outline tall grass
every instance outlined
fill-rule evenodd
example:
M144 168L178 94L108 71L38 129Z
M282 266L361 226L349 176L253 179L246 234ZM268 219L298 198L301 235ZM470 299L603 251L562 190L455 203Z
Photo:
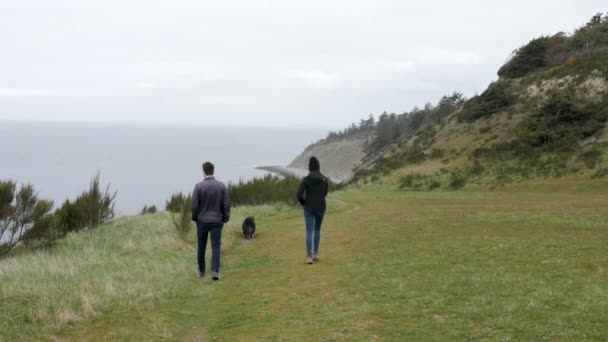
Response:
M195 251L193 246L176 239L170 213L161 213L120 218L103 224L96 229L69 233L65 238L57 241L54 249L39 249L3 260L0 264L0 340L19 340L23 335L34 336L31 340L49 339L47 334L74 324L90 322L100 315L115 317L127 311L151 310L168 298L181 293L190 279L200 285L195 274ZM276 215L278 211L274 206L242 207L234 210L231 221L225 226L222 241L222 253L229 252L240 235L240 222L247 216L265 217ZM193 230L189 230L189 239L194 240Z
M190 232L192 226L191 215L191 208L183 204L182 204L178 213L171 213L172 221L174 227L176 232L179 239L185 242L188 242L188 236Z

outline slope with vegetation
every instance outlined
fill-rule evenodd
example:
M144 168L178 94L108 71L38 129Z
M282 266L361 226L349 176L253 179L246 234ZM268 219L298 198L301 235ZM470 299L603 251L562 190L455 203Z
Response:
M608 44L608 17L598 14L570 36L563 33L536 39L516 51L514 55L499 71L499 79L491 84L487 90L463 103L460 107L436 121L422 126L412 134L403 136L382 134L379 126L376 133L376 140L384 138L390 147L371 163L358 170L352 181L356 184L377 183L408 189L460 188L468 182L493 186L526 179L584 175L595 178L608 175Z

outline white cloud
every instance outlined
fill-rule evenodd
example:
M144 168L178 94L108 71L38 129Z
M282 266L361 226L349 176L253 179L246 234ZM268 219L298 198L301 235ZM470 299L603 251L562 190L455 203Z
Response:
M324 88L328 88L334 86L336 86L339 80L338 76L335 74L317 70L310 70L306 71L289 71L285 73L286 77L302 81L307 84L311 85L315 87Z
M379 0L294 1L284 0L174 0L93 1L79 0L3 0L0 4L0 37L3 49L0 58L0 116L43 119L179 121L214 121L221 124L243 121L261 124L286 123L342 126L370 113L389 111L401 112L455 90L463 90L467 96L481 90L496 77L495 73L510 52L535 36L574 29L603 7L603 2L596 0L563 0L558 6L547 0L532 2L521 0L506 2L463 0L456 3L437 0L417 1Z
M57 94L55 91L47 89L20 88L0 88L0 97L24 97L45 96L49 96Z

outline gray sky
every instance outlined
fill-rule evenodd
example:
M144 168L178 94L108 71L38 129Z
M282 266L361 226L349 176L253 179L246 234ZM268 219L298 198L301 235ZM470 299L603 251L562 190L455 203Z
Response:
M463 0L459 1L311 0L302 1L206 0L103 0L0 0L0 119L160 122L259 125L291 125L339 128L370 113L401 112L455 90L463 91L468 97L485 89L512 50L539 35L572 30L583 24L596 12L607 10L605 1L499 1Z

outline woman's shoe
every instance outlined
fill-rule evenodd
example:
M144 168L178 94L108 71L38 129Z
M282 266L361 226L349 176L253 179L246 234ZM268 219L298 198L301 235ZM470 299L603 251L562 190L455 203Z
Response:
M312 257L309 257L306 259L306 263L309 264L313 264L313 260Z
M318 254L314 254L313 259L313 261L317 262L318 260L319 262L319 258Z

